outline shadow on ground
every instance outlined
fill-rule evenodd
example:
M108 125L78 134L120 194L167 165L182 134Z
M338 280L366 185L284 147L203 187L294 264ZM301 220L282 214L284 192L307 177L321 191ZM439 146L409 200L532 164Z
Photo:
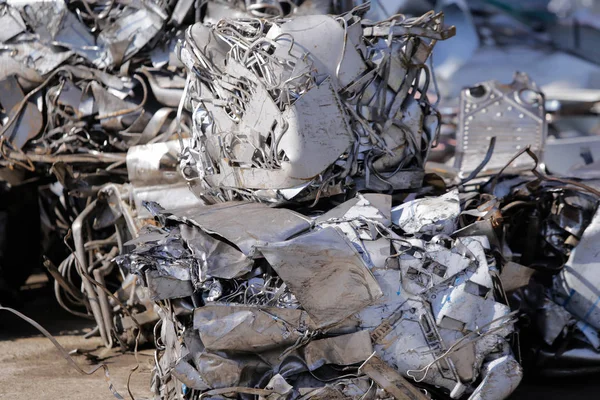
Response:
M83 375L76 371L61 355L51 342L32 326L9 312L0 311L0 399L21 400L49 400L114 399L101 368L92 375ZM111 379L118 393L124 398L128 398L127 381L130 372L138 363L133 353L122 353L115 349L108 350L103 347L100 338L96 337L85 339L84 335L92 330L95 325L93 321L74 316L62 309L55 300L52 286L43 274L31 277L19 296L21 301L14 308L33 319L49 331L66 350L73 353L73 359L86 371L92 369L99 359L108 366ZM153 350L143 350L138 352L139 367L131 378L130 389L136 400L148 399L152 397L149 390L153 360Z
M44 274L37 274L31 276L19 294L19 302L12 307L38 322L53 335L82 335L90 331L96 324L92 321L77 317L62 309L55 299L52 285ZM0 316L0 341L17 338L38 337L44 336L38 330L25 321L13 314L5 311Z

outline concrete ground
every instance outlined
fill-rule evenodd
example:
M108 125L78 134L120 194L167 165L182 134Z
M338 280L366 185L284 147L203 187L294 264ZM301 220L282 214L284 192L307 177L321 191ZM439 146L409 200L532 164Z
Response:
M21 400L79 400L114 399L105 380L102 369L90 376L82 375L69 365L52 344L34 328L6 311L0 311L0 399ZM18 309L45 327L69 351L78 350L73 357L85 371L100 361L108 365L112 382L123 398L130 399L127 390L127 379L131 369L137 365L133 353L121 353L115 350L106 351L98 338L84 339L83 335L94 326L92 322L73 316L62 309L56 302L51 287L43 275L31 278L23 293L24 302ZM586 380L551 380L533 383L527 382L521 385L513 395L510 400L530 400L597 399L600 391L600 380L594 378ZM145 349L138 352L140 367L131 377L130 389L135 400L152 399L149 389L153 357L153 349Z

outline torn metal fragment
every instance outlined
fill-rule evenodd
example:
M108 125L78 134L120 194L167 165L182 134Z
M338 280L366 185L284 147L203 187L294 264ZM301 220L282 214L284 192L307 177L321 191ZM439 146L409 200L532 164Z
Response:
M10 39L21 33L25 31L27 27L26 26L18 10L7 4L2 7L2 11L0 11L0 23L3 28L0 34L0 42L4 43Z
M184 210L173 210L171 219L190 223L199 227L210 234L215 234L220 236L237 246L246 255L251 253L255 245L260 242L277 242L286 240L306 230L310 227L309 219L291 210L272 208L260 203L252 203L232 202L217 205L191 208Z
M392 209L391 212L392 221L401 228L408 234L421 233L429 233L433 235L440 233L449 234L454 233L456 220L460 213L460 203L457 190L446 193L439 197L418 199L404 203Z
M2 138L8 139L17 149L22 149L27 142L37 136L41 131L43 124L43 118L41 113L35 103L28 101L15 77L10 76L0 82L0 102L3 108L7 113L10 120L14 119L11 125L6 127Z
M372 303L382 296L381 290L368 268L352 244L336 228L326 228L283 242L269 243L257 248L288 286L319 328L335 325Z
M192 140L182 159L183 171L197 195L209 203L235 199L257 199L278 203L288 200L307 201L342 193L353 185L360 190L391 191L418 187L423 179L423 162L439 127L438 116L426 98L427 87L420 88L419 75L429 71L422 67L432 50L436 40L452 36L453 29L443 29L443 14L428 13L419 18L374 23L361 19L367 8L359 7L338 17L322 15L300 16L258 23L247 20L223 19L211 26L194 25L188 29L178 54L188 70L187 96L183 100L196 121ZM340 55L331 49L340 49Z
M526 267L517 263L511 261L503 265L501 274L500 275L500 279L502 283L503 289L508 292L524 286L528 285L529 281L535 270L531 268Z
M199 228L181 225L181 235L183 239L195 258L201 261L200 281L204 281L208 277L212 277L228 279L236 278L249 272L252 268L252 261L241 252L225 242L214 238Z
M459 125L457 132L457 147L454 167L460 171L461 177L465 177L477 169L483 160L483 149L487 149L493 136L497 138L492 157L482 169L479 174L492 174L504 168L510 161L509 170L524 171L531 169L534 165L531 159L521 157L511 161L515 153L528 146L536 155L541 156L547 133L544 104L544 96L525 73L516 72L511 84L503 84L493 81L487 81L461 91L460 102Z
M193 295L193 287L190 279L186 280L178 279L160 272L151 270L147 270L145 276L150 294L150 298L154 301L187 297Z
M326 364L349 365L364 361L372 355L373 351L371 341L370 333L366 330L350 334L312 341L304 348L304 356L309 370L314 370Z
M312 325L306 313L300 310L269 307L250 307L239 305L230 305L213 304L198 308L194 312L194 328L198 330L202 342L208 350L221 351L258 352L291 345L301 338L304 332Z

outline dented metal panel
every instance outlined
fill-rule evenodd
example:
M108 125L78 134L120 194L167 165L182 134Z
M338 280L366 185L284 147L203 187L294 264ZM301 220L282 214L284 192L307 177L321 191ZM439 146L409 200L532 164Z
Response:
M301 338L303 333L311 325L307 313L300 310L275 308L249 307L238 305L231 306L216 304L202 307L194 310L194 328L198 330L203 344L209 350L224 351L259 352L291 345Z
M343 235L334 228L325 228L285 242L271 243L257 248L287 284L319 328L328 327L336 324L378 299L382 293L377 283L353 246ZM344 299L342 303L337 300Z
M245 254L250 254L254 246L259 242L277 242L285 240L306 230L310 227L310 221L300 214L290 210L271 208L261 203L250 203L232 202L216 205L193 208L185 210L175 211L170 218L188 221L206 231L221 236L238 247Z
M457 152L454 167L460 170L464 177L475 171L483 160L484 150L489 147L492 137L496 137L493 155L481 171L482 174L491 174L505 167L516 152L530 145L533 152L541 156L547 133L544 105L544 96L525 73L516 72L512 84L507 85L492 81L482 83L462 91L460 99L459 127L457 131ZM520 158L512 161L508 167L513 170L522 171L531 169L534 164L530 159Z
M365 18L397 4L360 5L350 10L344 2L275 0L253 1L95 1L79 2L18 0L0 4L1 90L0 176L10 178L10 185L39 183L43 227L56 243L75 243L75 252L56 266L46 260L60 305L74 314L95 320L104 346L128 349L155 341L152 390L157 399L248 398L271 400L304 399L389 399L459 398L499 400L509 397L524 376L522 366L535 365L526 373L571 374L600 369L594 244L598 199L594 154L584 147L566 158L578 180L567 179L541 164L548 122L563 136L557 120L575 111L594 119L595 101L546 101L542 91L523 73L510 86L487 80L462 91L458 109L435 107L446 100L446 86L459 84L451 79L438 86L431 57L437 41L449 39L455 31L441 13L392 15L378 22ZM486 21L496 12L486 7L467 26L493 48ZM457 156L425 170L425 162L451 153L456 122ZM12 237L0 229L0 243ZM424 8L411 2L410 11Z
M365 361L372 355L373 350L369 331L360 331L355 333L318 340L311 341L304 349L304 355L307 365L310 370L315 370L326 364L349 365Z

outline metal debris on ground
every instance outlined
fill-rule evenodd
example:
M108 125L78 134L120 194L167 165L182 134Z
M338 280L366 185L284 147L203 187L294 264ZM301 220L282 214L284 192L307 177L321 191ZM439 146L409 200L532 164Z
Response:
M527 376L570 376L600 371L600 314L595 244L600 228L598 205L600 194L594 149L579 152L577 140L568 150L586 162L541 163L553 149L549 136L574 106L577 115L593 112L593 105L547 97L526 73L517 72L511 85L495 81L473 82L454 99L458 107L445 107L448 92L438 88L431 60L436 45L450 43L455 32L440 13L384 16L384 3L351 7L328 1L44 1L6 1L0 7L2 49L0 53L0 173L4 190L36 182L46 267L53 279L57 302L73 314L94 320L105 346L132 350L143 345L156 346L152 387L156 399L400 399L505 400ZM448 143L448 131L457 139L454 159L432 152ZM442 1L453 21L471 12ZM447 79L458 71L455 59L440 68ZM476 35L473 19L459 20ZM6 224L7 214L0 210L0 223Z

